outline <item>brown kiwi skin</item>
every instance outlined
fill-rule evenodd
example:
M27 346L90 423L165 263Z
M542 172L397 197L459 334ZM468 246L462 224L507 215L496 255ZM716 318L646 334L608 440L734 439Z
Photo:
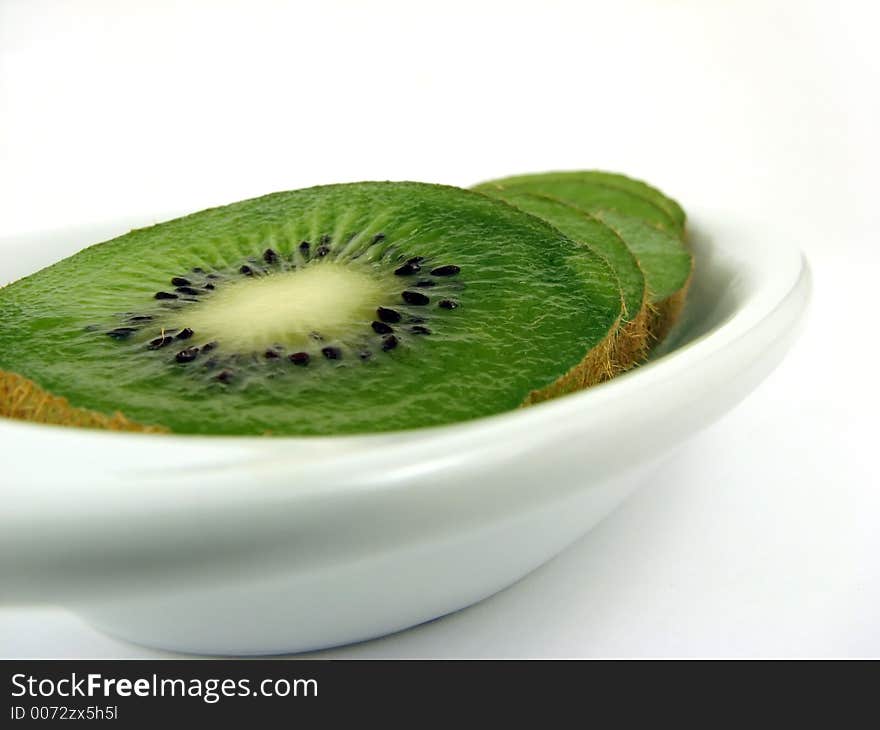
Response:
M616 335L615 348L612 358L614 366L614 375L625 372L639 364L647 359L653 339L650 328L653 316L652 308L648 300L648 292L644 291L641 307L634 318L622 324Z
M620 330L619 331L619 318L604 339L589 351L583 360L549 386L538 390L531 391L521 405L526 406L552 399L558 396L578 391L612 378L616 374L615 353Z
M42 424L60 425L118 431L153 433L165 433L170 431L165 427L142 424L128 418L119 412L111 415L72 406L66 398L54 395L45 390L31 380L13 372L0 370L0 416Z
M688 278L680 289L665 299L653 304L650 309L650 318L648 323L649 347L654 347L664 340L679 318L684 307L686 298L693 278L695 263L693 255L691 255L691 269ZM689 250L687 228L681 231L681 240Z
M652 347L658 344L665 338L680 316L684 306L692 275L680 289L665 299L652 305L648 325L649 340Z

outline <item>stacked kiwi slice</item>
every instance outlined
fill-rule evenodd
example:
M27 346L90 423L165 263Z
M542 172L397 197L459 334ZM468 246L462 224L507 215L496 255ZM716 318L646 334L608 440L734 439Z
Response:
M124 430L233 435L324 435L371 432L445 424L494 414L588 387L637 365L668 330L682 304L691 272L691 258L683 243L684 214L678 204L647 184L607 172L577 172L522 176L480 184L472 190L414 182L371 182L322 186L273 194L192 214L99 243L0 290L0 415L36 422Z
M547 220L572 238L599 250L614 268L620 282L625 308L616 363L617 370L626 370L645 358L651 345L663 339L680 313L691 277L693 260L684 243L686 216L678 203L647 183L619 174L601 171L575 171L524 175L495 180L477 185L474 189L501 199Z

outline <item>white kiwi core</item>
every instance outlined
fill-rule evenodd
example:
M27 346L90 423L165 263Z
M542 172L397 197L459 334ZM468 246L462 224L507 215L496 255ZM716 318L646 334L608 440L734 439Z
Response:
M388 290L377 273L365 267L338 264L328 261L302 269L219 284L212 296L187 310L186 326L194 330L200 340L215 340L240 351L258 350L277 344L289 347L305 346L317 332L324 340L333 340L365 328L376 316L376 307L388 299Z

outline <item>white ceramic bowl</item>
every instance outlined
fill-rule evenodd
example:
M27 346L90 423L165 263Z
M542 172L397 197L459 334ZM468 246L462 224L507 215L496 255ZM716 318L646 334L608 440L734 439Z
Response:
M791 343L809 297L809 272L800 253L763 224L728 223L723 216L696 211L692 236L697 270L684 318L653 362L601 386L534 407L452 426L372 436L313 438L200 437L131 435L33 425L0 419L0 602L9 603L49 602L67 606L104 631L149 646L208 654L261 654L308 650L355 641L402 629L474 603L516 581L573 542L624 500L665 453L735 405L775 367ZM91 243L128 230L125 224L0 241L0 281L10 281Z

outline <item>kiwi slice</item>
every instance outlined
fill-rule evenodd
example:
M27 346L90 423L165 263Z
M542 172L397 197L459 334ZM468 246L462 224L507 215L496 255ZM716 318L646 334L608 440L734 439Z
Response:
M569 174L579 176L585 180L596 181L611 187L619 188L648 199L658 207L662 209L671 217L679 231L683 234L686 224L686 213L677 201L656 188L643 181L617 173L593 170L576 173L556 173L561 177Z
M508 178L501 182L505 185L513 186L519 182L524 184L552 182L561 186L582 186L590 187L598 184L608 188L622 190L645 199L664 211L679 230L684 231L686 220L686 214L678 202L646 182L617 173L597 170L553 172ZM652 220L657 217L653 213L648 220Z
M666 335L681 311L690 279L693 261L683 242L685 216L679 205L648 184L618 174L598 171L572 171L516 176L483 183L473 188L489 195L505 198L515 194L531 193L553 197L594 215L612 228L632 251L644 272L650 308L647 327L650 340L657 343Z
M617 278L605 259L537 217L486 196L447 186L391 182L335 185L278 193L205 211L143 229L94 246L0 290L0 414L46 422L117 428L153 428L201 434L332 434L390 430L448 423L488 415L580 388L606 377L622 304Z
M529 174L493 180L476 185L474 189L491 194L495 191L505 190L537 193L551 196L590 212L605 210L613 210L645 221L683 237L685 217L679 205L647 184L618 174L598 171L572 171Z
M545 219L567 236L581 243L606 259L616 274L621 288L624 309L614 344L613 366L615 373L625 371L644 359L647 355L649 341L649 323L651 319L645 276L634 254L616 231L591 214L551 197L527 192L520 192L516 188L509 190L504 189L491 192L494 196L529 213Z

